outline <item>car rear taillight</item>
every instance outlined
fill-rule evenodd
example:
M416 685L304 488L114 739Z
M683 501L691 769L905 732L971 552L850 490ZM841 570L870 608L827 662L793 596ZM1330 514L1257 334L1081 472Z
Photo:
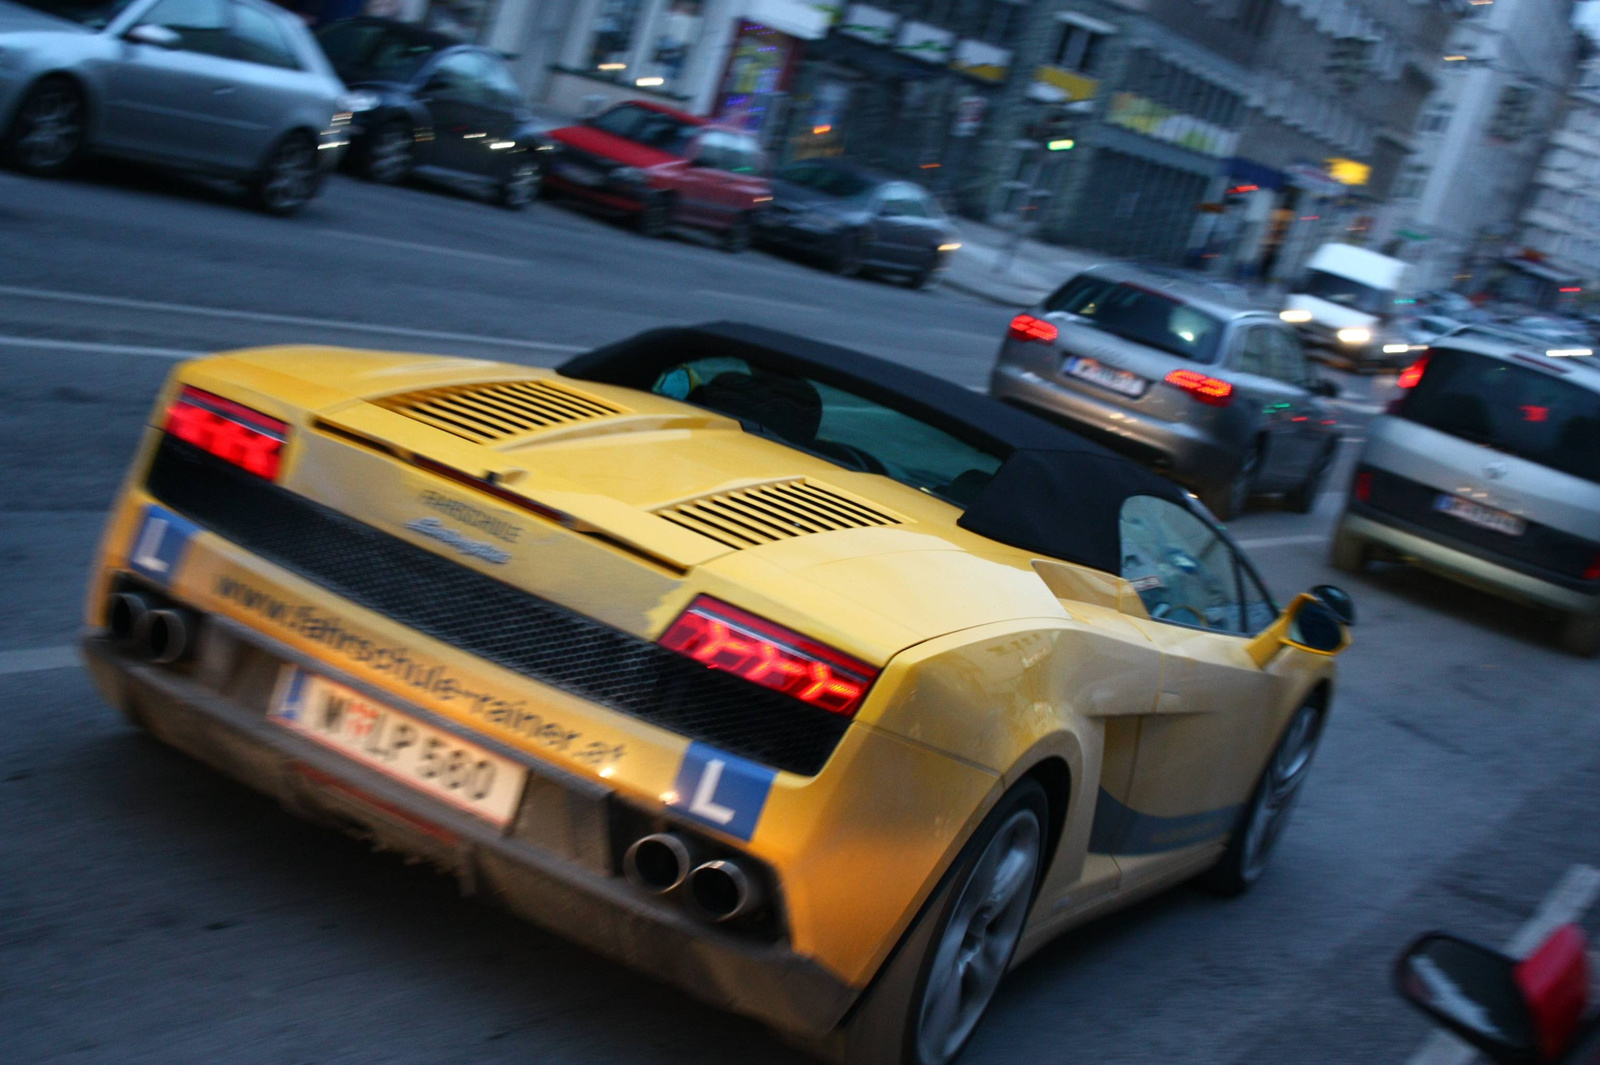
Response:
M1535 1035L1539 1059L1549 1063L1559 1060L1570 1047L1587 1007L1590 985L1585 938L1577 925L1567 924L1556 929L1543 944L1513 969L1513 977L1526 1005Z
M1600 551L1595 556L1584 571L1582 575L1582 579L1587 580L1600 580Z
M1420 382L1428 364L1429 356L1425 354L1400 373L1397 382L1398 387L1402 389L1412 389Z
M1050 322L1032 315L1024 313L1014 317L1009 326L1008 334L1012 339L1045 343L1055 342L1059 335L1059 329Z
M1353 494L1358 501L1365 503L1370 501L1373 477L1371 471L1360 471L1355 476L1353 483Z
M167 433L260 477L274 481L279 471L282 449L287 436L288 424L230 400L186 385L166 412L163 428Z
M1234 389L1231 383L1193 370L1179 369L1170 372L1164 377L1165 382L1185 391L1192 397L1204 403L1215 406L1226 406L1230 403Z
M770 622L708 596L699 595L658 640L661 645L697 661L710 668L726 671L829 712L848 717L856 713L878 672L874 667Z

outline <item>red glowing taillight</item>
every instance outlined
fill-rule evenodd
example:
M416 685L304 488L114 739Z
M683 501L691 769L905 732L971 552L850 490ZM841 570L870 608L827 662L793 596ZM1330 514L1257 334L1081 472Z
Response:
M1353 494L1358 501L1365 503L1370 501L1372 489L1373 476L1370 471L1360 471L1355 476L1353 483Z
M658 642L663 646L691 658L712 669L722 670L791 696L807 704L847 717L855 714L878 672L875 668L771 622L702 594L675 620Z
M1168 383L1184 391L1201 402L1216 406L1225 406L1230 403L1234 389L1231 383L1193 370L1177 369L1168 373L1164 380Z
M1397 381L1398 387L1402 389L1412 389L1421 381L1429 360L1429 355L1423 355L1399 374Z
M168 409L163 427L166 432L238 467L269 480L274 480L279 472L282 449L287 436L288 424L219 396L186 385Z
M1032 315L1024 313L1014 317L1009 326L1008 332L1010 337L1017 340L1047 343L1055 341L1059 335L1059 329L1050 322Z
M1587 580L1600 580L1600 553L1597 553L1583 572L1582 579Z

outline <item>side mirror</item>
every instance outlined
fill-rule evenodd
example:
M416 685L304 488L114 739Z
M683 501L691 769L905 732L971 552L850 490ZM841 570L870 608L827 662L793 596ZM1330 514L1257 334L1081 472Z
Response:
M1283 637L1284 644L1317 654L1332 655L1341 652L1349 644L1349 636L1337 613L1319 599L1306 594L1293 603L1288 612L1288 627Z
M1331 610L1343 625L1350 626L1356 624L1356 613L1352 597L1348 593L1334 585L1324 584L1312 587L1310 594Z
M1539 1060L1533 1018L1516 979L1517 962L1501 953L1457 937L1435 932L1424 935L1403 952L1395 965L1395 979L1398 992L1421 1011L1502 1065L1532 1065Z
M149 23L136 25L123 34L125 39L131 42L144 44L167 49L176 49L182 44L182 38L179 33L165 26Z
M1325 378L1316 378L1311 382L1310 391L1314 394L1326 398L1337 398L1340 394L1340 389L1336 383Z

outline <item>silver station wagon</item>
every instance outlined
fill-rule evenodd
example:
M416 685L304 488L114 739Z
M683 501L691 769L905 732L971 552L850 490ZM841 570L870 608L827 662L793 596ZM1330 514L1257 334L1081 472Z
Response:
M1166 474L1194 491L1221 520L1231 520L1257 492L1282 492L1291 510L1309 512L1338 447L1339 422L1325 401L1338 393L1335 385L1314 375L1295 332L1270 312L1233 307L1198 286L1127 267L1101 265L1074 277L1036 308L1013 319L990 379L990 392L998 398L1056 420Z
M26 5L0 0L0 155L20 170L42 176L62 173L87 152L115 155L243 180L256 205L277 214L293 213L313 196L342 139L333 119L345 89L302 22L266 0L30 0Z
M1406 561L1511 599L1560 613L1562 644L1576 655L1600 652L1600 370L1588 349L1549 349L1536 339L1464 331L1441 339L1399 377L1403 395L1371 427L1331 549L1334 565L1356 572L1373 559Z

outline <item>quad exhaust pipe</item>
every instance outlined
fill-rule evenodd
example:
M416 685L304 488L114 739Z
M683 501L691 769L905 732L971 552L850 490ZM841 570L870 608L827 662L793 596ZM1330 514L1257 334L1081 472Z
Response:
M150 597L136 592L119 592L111 597L107 618L111 636L122 649L155 664L170 664L182 660L191 650L198 629L198 618L191 612L181 608L157 605Z

